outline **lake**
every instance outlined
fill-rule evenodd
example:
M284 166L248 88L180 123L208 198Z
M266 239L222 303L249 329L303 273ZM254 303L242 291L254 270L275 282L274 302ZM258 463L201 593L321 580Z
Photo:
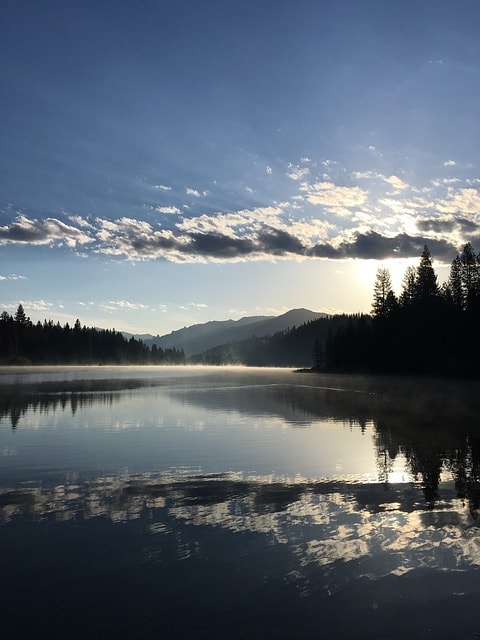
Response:
M387 638L475 638L480 636L480 531L477 523L480 500L480 396L477 382L319 375L272 369L162 367L24 367L0 369L0 518L2 638Z

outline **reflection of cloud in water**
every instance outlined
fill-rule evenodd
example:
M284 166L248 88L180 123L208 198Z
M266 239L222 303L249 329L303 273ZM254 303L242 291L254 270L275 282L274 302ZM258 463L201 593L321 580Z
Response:
M423 567L461 570L480 565L480 532L473 522L467 508L457 497L452 483L441 484L440 491L442 500L435 509L428 508L423 499L421 488L415 485L396 485L387 489L381 484L352 484L341 482L311 482L300 479L245 478L231 474L208 475L144 474L135 476L105 477L82 484L78 482L50 487L39 486L4 490L0 493L0 516L4 524L14 525L17 518L59 522L107 517L113 524L148 516L148 532L154 536L172 536L177 521L187 524L188 537L178 546L178 560L198 553L205 528L220 528L235 534L249 532L267 537L269 543L285 545L291 551L299 576L314 570L329 573L337 571L340 563L359 577L379 578L389 574L398 575ZM161 544L157 561L161 560Z

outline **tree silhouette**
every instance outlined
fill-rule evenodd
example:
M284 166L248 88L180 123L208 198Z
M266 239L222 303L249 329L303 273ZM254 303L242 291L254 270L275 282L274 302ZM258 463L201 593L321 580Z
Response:
M373 317L386 318L394 311L397 303L395 295L392 288L391 278L389 270L385 268L379 268L376 273L376 278L374 286L374 292L372 310Z
M420 263L417 268L416 291L416 296L418 300L424 302L433 300L439 296L439 289L436 275L433 266L431 255L427 245L425 245L420 259Z
M480 293L479 268L477 257L471 244L467 243L464 248L460 257L461 265L461 279L463 291L463 308L469 310L474 310Z
M462 261L458 254L451 263L451 268L448 282L448 286L452 302L457 308L462 310L466 308L466 302L464 292L463 278L462 274L463 268Z
M417 289L417 270L414 266L410 265L406 269L402 283L403 287L399 300L399 302L402 307L406 307L410 305L415 301Z

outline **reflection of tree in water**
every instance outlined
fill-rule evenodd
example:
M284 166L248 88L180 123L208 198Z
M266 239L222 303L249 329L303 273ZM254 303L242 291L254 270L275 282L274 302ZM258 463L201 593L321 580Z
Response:
M468 503L472 517L477 518L480 505L480 439L464 426L465 422L456 420L448 425L445 417L432 421L432 416L429 411L423 420L417 415L415 420L374 421L375 431L374 439L379 473L379 480L387 485L397 455L404 455L408 471L416 481L420 480L426 502L432 507L439 498L439 486L443 472L450 473L454 480L457 497Z
M68 409L74 414L80 409L96 404L111 405L115 402L119 402L119 397L107 392L103 393L98 392L94 394L83 393L82 395L76 393L62 394L55 396L35 396L19 398L15 397L8 399L0 398L0 419L9 418L11 423L12 429L16 429L21 419L30 411L37 412L45 414L56 411L58 409L64 411Z
M70 410L74 414L80 409L91 406L95 404L110 405L120 400L119 391L144 386L144 382L137 380L87 380L71 382L53 383L49 382L29 385L13 385L5 386L0 389L0 419L10 419L12 429L16 429L21 419L30 411L46 414L50 412Z

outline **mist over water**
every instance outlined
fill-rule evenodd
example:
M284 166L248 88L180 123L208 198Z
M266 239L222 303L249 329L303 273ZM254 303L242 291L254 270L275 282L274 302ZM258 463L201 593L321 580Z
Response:
M7 637L151 637L158 633L176 637L320 637L370 637L474 637L480 630L475 613L479 595L480 535L477 524L480 495L480 437L476 432L479 399L475 383L352 376L320 376L270 369L172 367L5 368L0 374L0 542L3 548L1 597L8 614L2 624Z

